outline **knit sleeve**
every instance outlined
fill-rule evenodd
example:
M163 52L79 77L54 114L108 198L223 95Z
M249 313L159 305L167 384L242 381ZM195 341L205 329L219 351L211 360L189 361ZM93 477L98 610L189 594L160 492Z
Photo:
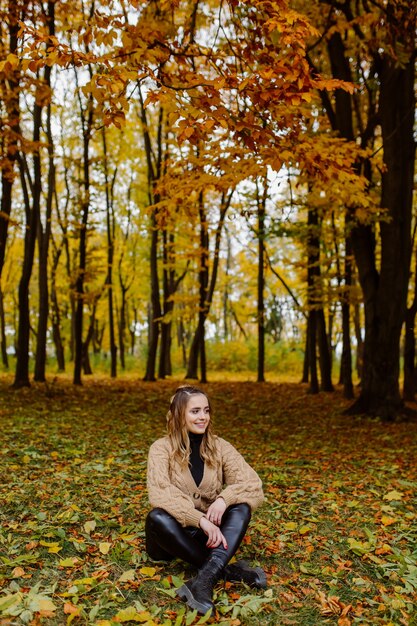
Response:
M170 451L163 439L155 442L151 445L148 456L147 475L147 487L149 500L152 508L161 508L176 518L179 523L183 526L198 526L203 513L195 508L192 498L185 493L171 482L169 465Z
M263 502L264 498L262 483L258 475L252 467L247 463L239 452L229 443L222 439L219 439L222 457L223 477L225 487L219 495L225 500L227 506L245 502L254 510Z

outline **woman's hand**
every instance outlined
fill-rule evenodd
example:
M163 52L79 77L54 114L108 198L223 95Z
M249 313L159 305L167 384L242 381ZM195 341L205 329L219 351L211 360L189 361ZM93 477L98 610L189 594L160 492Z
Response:
M226 550L228 548L226 539L222 533L219 527L212 523L207 517L204 516L200 518L200 526L203 531L208 537L207 543L206 544L208 548L217 548L221 543Z
M206 516L211 522L217 526L220 526L223 515L227 507L225 502L222 497L218 497L210 506L207 511Z

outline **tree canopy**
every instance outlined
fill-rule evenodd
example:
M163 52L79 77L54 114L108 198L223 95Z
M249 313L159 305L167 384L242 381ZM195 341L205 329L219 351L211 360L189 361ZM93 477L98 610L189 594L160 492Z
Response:
M30 358L34 357L34 379L43 380L52 352L60 370L72 362L74 383L92 370L91 354L108 354L111 377L134 355L148 380L163 378L182 366L188 377L206 379L211 342L235 355L256 336L258 381L265 378L265 347L282 344L304 351L304 375L312 392L333 389L332 361L341 360L339 381L352 397L352 353L356 354L362 392L351 410L369 412L391 419L414 394L414 325L417 298L415 294L413 187L415 164L415 8L402 0L359 1L199 1L169 2L92 0L88 2L1 0L0 113L1 117L0 310L3 367L8 368L11 350L16 355L15 386L29 385ZM400 392L400 341L404 337L404 394Z

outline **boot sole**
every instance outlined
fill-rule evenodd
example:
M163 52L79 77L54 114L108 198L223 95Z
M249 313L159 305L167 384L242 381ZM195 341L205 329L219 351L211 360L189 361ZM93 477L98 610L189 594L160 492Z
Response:
M205 615L209 611L213 610L213 606L207 607L207 606L197 601L188 587L185 584L176 590L176 593L182 600L186 601L187 605L191 608L197 610L201 614Z

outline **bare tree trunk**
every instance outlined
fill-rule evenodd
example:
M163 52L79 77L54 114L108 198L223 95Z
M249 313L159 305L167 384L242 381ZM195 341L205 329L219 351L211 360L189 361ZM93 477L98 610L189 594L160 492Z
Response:
M319 391L319 386L317 372L317 354L316 350L317 338L317 319L316 310L312 309L309 313L308 334L307 333L308 343L308 361L310 372L310 381L309 392L316 395Z
M330 392L334 390L331 378L331 349L329 345L329 337L326 331L326 325L323 307L322 306L316 311L317 315L318 345L319 345L319 357L321 380L321 390Z
M52 335L55 347L58 371L65 371L65 353L61 333L61 316L56 287L56 275L60 257L62 252L62 247L54 250L51 272L51 313Z
M125 358L125 345L126 323L127 310L126 301L126 292L127 292L119 273L119 279L121 291L121 300L119 318L119 350L120 364L123 371L126 367Z
M45 217L45 226L43 226L40 211L38 218L38 249L39 261L38 278L39 306L37 333L37 342L35 358L34 380L44 382L46 378L46 348L49 308L48 265L49 248L52 218L52 205L55 192L55 170L53 140L51 124L51 104L48 102L46 125L47 129L49 169L48 174L48 184ZM47 21L50 36L55 37L55 2L48 1L48 17ZM44 72L45 84L50 88L51 80L51 67L46 66Z
M0 278L2 273L5 257L6 244L8 232L9 220L12 208L12 192L15 175L15 166L18 154L18 130L20 126L20 118L19 97L20 69L9 74L6 84L9 88L5 94L5 104L7 115L7 120L2 120L2 124L1 169L1 192L0 215ZM13 0L8 1L9 54L17 55L18 45L19 20L24 19L24 15L20 15L20 6Z
M26 158L23 154L19 155L19 161L21 172L21 178L25 204L26 218L26 225L24 241L24 255L21 278L19 284L18 294L19 308L19 316L16 366L14 384L15 388L30 386L29 377L29 345L30 323L29 286L32 273L38 224L40 211L41 185L41 162L39 150L42 108L35 100L33 112L33 180L31 184L32 202L30 199L26 179L30 180Z
M267 184L266 176L263 181L263 191L260 197L260 191L257 182L257 197L258 219L258 256L257 305L258 346L257 382L265 382L265 305L264 301L265 279L265 220L266 216Z
M351 400L354 396L352 376L352 356L350 334L350 303L352 284L352 253L349 235L346 238L345 265L344 271L345 291L344 297L342 300L342 344L341 371L343 374L342 378L344 397Z
M106 215L107 237L107 264L108 270L107 272L106 283L108 298L109 324L109 334L111 365L111 378L117 377L117 346L115 340L115 328L113 298L113 271L114 249L115 231L114 200L114 185L117 172L116 167L110 184L108 169L108 160L106 134L105 126L103 127L102 134L103 143L104 163L105 190L106 200Z
M83 370L85 375L92 375L93 373L91 366L89 355L89 347L91 342L93 338L95 326L96 316L97 301L95 301L93 305L92 311L90 315L90 320L88 329L86 335L85 339L82 345L82 364Z
M310 314L308 314L306 328L305 343L303 365L303 371L302 376L301 383L308 383L309 381L310 363L309 365L310 353ZM318 383L317 386L318 389Z
M150 248L150 276L151 288L150 311L148 338L148 354L144 381L156 381L156 363L162 313L159 290L158 261L159 228L157 218L157 209L153 209L150 222L151 237ZM160 200L159 195L155 193L155 184L160 179L163 154L162 137L162 127L164 116L162 106L159 113L156 154L156 162L154 162L154 156L148 122L140 85L139 91L141 110L141 116L147 166L149 204L157 204Z
M207 301L208 295L208 265L209 243L208 225L206 212L204 204L203 194L201 191L199 199L200 231L200 253L199 286L199 304L198 327L198 347L200 362L200 379L203 383L207 382L206 356L205 347L205 320L208 313L208 305Z
M199 309L198 324L192 342L189 354L187 369L186 378L194 379L198 378L198 361L200 356L201 382L205 382L207 378L205 356L205 331L204 329L205 321L209 313L214 293L217 277L219 262L219 257L221 238L226 214L231 202L234 190L231 190L228 195L224 192L222 195L219 220L216 228L213 263L211 277L209 282L208 269L209 239L207 227L207 220L205 211L203 194L200 194L199 204L200 224L200 260L199 283Z
M333 391L331 379L331 363L329 346L326 331L324 313L322 303L322 292L320 269L320 241L319 232L320 228L319 219L317 212L314 208L309 208L308 213L308 234L307 245L308 267L307 273L308 291L309 327L308 328L309 334L308 343L309 347L308 354L308 362L310 369L311 376L310 381L310 393L318 393L317 372L317 363L311 359L316 359L316 342L318 342L319 350L319 359L321 375L321 388L325 391Z
M3 366L7 369L9 367L7 350L6 329L3 293L0 288L0 337L1 353Z
M84 294L85 274L87 266L87 229L89 216L90 202L90 146L94 115L92 95L89 95L85 110L82 104L81 97L79 94L80 117L82 126L83 144L83 196L81 206L81 216L78 253L79 255L77 273L75 284L75 306L74 329L74 339L75 347L73 381L74 385L82 385L82 380L81 373L84 359L83 326L84 304Z
M155 381L156 377L155 373L158 343L160 330L160 320L162 314L159 293L159 283L157 262L158 236L158 228L156 222L155 211L153 211L151 218L151 236L150 259L151 289L150 315L149 322L148 347L148 353L146 369L144 380L149 381Z
M401 328L405 318L411 251L411 222L415 156L415 145L413 132L415 105L414 85L415 81L415 59L413 54L409 60L401 66L386 54L381 58L380 79L380 108L381 130L384 149L384 161L386 168L382 176L382 189L381 206L387 209L388 219L381 222L381 256L380 271L376 271L374 254L370 258L370 250L364 248L368 227L362 226L352 231L352 240L365 302L365 327L364 362L361 395L351 408L350 412L365 412L376 415L386 420L392 420L404 408L399 387L400 338ZM414 41L415 30L410 35ZM403 18L407 20L406 9ZM393 8L389 4L389 14Z

